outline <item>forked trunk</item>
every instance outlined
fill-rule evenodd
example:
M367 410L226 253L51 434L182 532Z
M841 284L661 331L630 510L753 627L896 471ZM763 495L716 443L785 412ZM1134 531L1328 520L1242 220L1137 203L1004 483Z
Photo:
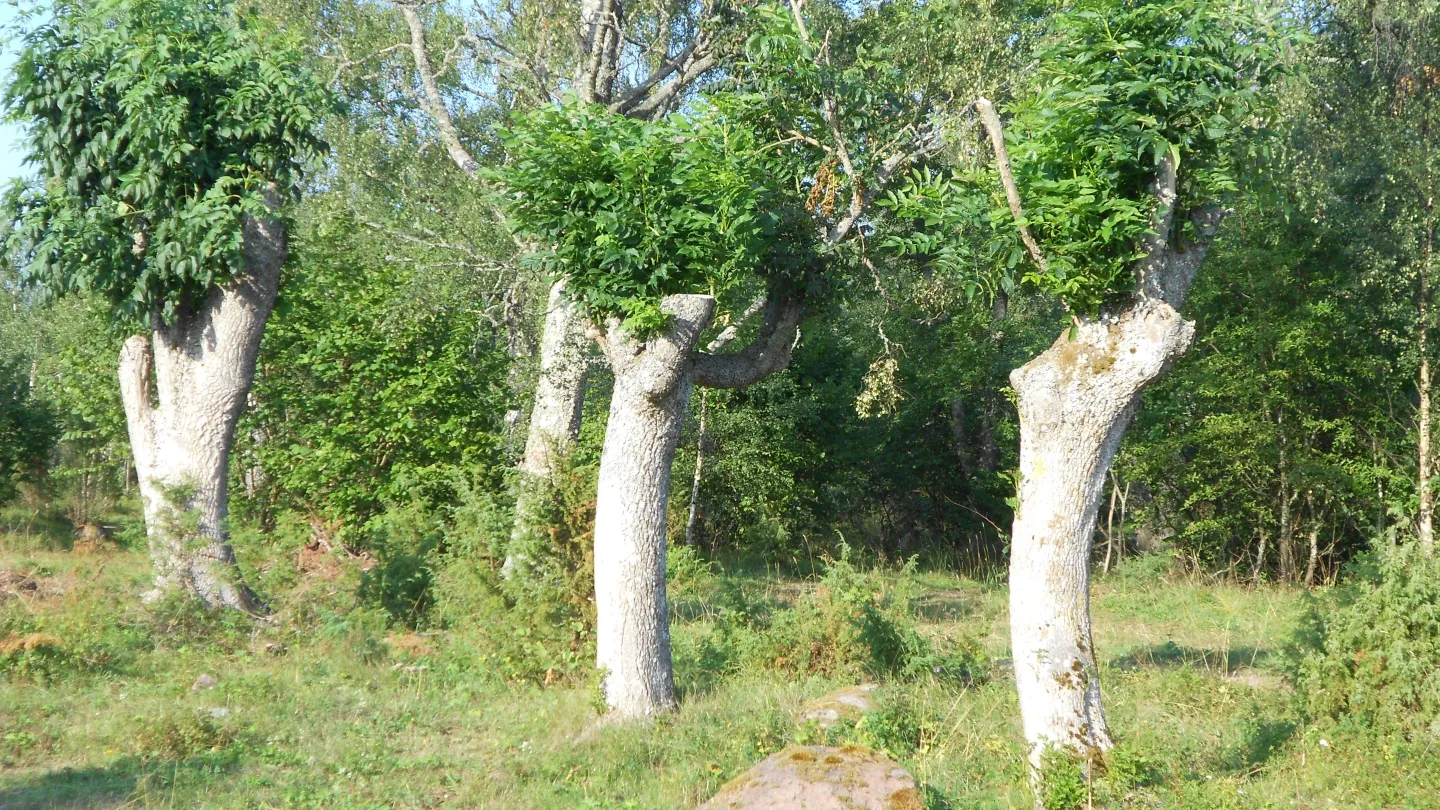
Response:
M765 300L765 319L754 342L738 353L718 355L697 350L697 340L714 318L715 300L707 295L672 295L661 301L661 310L669 316L667 326L646 340L637 340L612 319L598 339L614 372L615 382L600 468L595 523L595 576L597 619L597 666L604 674L603 690L611 714L622 719L643 718L675 708L665 585L667 507L673 461L693 386L731 388L747 386L784 367L789 361L801 312L799 300L778 294Z
M661 309L672 317L668 326L642 343L612 320L603 341L616 376L599 475L595 524L595 575L597 618L597 667L603 671L603 690L610 712L623 719L640 718L675 709L665 585L666 517L672 465L693 386L689 365L691 355L714 314L715 300L707 295L675 295L663 300Z
M576 304L565 293L563 280L552 285L542 336L540 374L537 382L524 455L518 469L515 520L505 563L506 575L529 580L534 574L533 567L545 559L550 546L547 527L551 525L554 487L580 431L586 380L589 365L584 320Z
M286 250L285 228L280 220L250 220L244 226L246 275L211 289L204 300L186 307L167 324L156 315L151 337L132 336L120 353L120 383L140 487L156 585L149 598L174 590L189 592L211 606L253 611L261 607L242 579L228 535L228 466L236 429L253 378L261 337L274 303Z
M1047 748L1061 749L1086 761L1114 746L1102 707L1089 610L1090 559L1104 482L1142 391L1191 348L1195 328L1179 312L1224 212L1210 205L1189 215L1198 241L1184 246L1172 243L1177 182L1175 162L1168 156L1161 159L1153 189L1156 206L1152 232L1143 239L1144 256L1137 266L1138 284L1129 304L1116 314L1080 320L1042 355L1012 373L1011 383L1018 395L1020 430L1020 475L1013 532L1010 583L1012 650L1023 726L1036 776ZM1022 224L1018 205L1011 204Z
M1137 406L1140 393L1190 347L1195 330L1167 302L1143 298L1116 317L1083 322L1070 334L1062 335L1048 351L1010 375L1018 396L1021 440L1019 496L1013 531L1010 582L1012 649L1024 729L1032 764L1038 767L1047 747L1064 748L1085 758L1113 747L1101 704L1089 612L1090 558L1104 483L1126 427Z

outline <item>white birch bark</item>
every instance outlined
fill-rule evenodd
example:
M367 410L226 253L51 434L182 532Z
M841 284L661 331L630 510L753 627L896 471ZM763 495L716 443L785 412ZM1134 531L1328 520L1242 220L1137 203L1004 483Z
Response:
M148 597L182 589L212 606L254 611L261 607L241 576L228 535L228 467L236 429L254 374L261 338L275 300L286 251L285 227L279 219L247 220L244 226L245 274L224 285L213 286L204 300L184 309L167 325L156 315L151 336L134 335L123 345L119 363L120 383L142 499L157 588ZM279 205L272 191L271 206Z

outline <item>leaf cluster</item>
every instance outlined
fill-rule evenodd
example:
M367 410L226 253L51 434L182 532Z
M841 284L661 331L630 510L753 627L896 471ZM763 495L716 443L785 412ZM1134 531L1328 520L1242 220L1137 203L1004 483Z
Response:
M1131 290L1142 237L1150 231L1156 202L1152 187L1159 163L1168 154L1179 167L1177 223L1189 223L1185 213L1237 192L1243 165L1266 147L1261 132L1272 97L1270 88L1285 72L1288 34L1276 10L1241 0L1099 0L1054 15L1038 50L1033 82L1010 106L1006 135L1027 223L1041 245L1048 267L1025 262L1018 241L1006 234L981 240L986 250L948 251L954 264L988 258L990 271L1008 279L1019 267L1019 280L1063 299L1075 310L1090 311ZM972 177L960 174L936 179L918 178L888 202L899 216L918 218L955 238L965 238L969 229L1014 230L1013 220L993 178L984 189L992 207L988 217L976 218ZM937 246L903 235L891 241L904 253L934 252Z
M118 317L145 317L155 308L171 316L179 305L202 297L210 286L243 271L242 225L246 217L267 215L264 193L272 183L284 193L294 193L307 163L327 149L319 134L321 118L334 107L330 95L305 69L296 39L265 28L229 0L199 4L170 0L67 0L56 4L50 20L27 34L3 101L10 118L25 123L24 152L41 173L39 184L11 188L5 207L17 225L8 243L26 257L25 276L53 293L98 292L108 299Z
M750 127L711 104L652 124L612 114L597 106L548 106L522 117L503 137L514 160L492 175L507 191L502 202L517 228L544 248L531 257L545 269L568 279L568 288L594 315L622 317L627 327L644 332L664 324L658 302L666 295L685 292L723 293L752 276L780 272L804 254L807 228L787 229L788 198L770 170L767 150Z

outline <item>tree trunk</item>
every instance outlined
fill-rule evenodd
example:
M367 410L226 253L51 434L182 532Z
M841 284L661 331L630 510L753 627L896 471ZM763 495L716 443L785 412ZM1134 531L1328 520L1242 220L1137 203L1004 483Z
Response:
M1259 536L1257 553L1254 572L1253 573L1253 580L1256 585L1260 584L1264 575L1264 568L1267 540L1267 535L1262 527Z
M139 334L128 339L120 354L120 384L141 493L157 589L146 596L154 599L167 591L184 590L212 606L254 611L261 606L242 578L228 536L228 467L237 424L253 379L261 337L274 303L287 248L282 221L249 219L244 225L245 276L211 288L204 301L184 309L167 325L156 314L150 340Z
M547 528L551 523L556 477L562 470L580 430L589 360L583 318L576 303L567 298L563 280L553 284L542 334L540 372L536 387L524 455L518 467L515 518L504 566L507 577L528 581L535 577L537 565L542 566L550 546Z
M604 696L611 712L624 719L642 718L675 709L665 588L666 513L673 460L693 386L687 362L714 314L715 299L699 295L677 295L664 298L661 309L672 317L668 327L642 343L612 320L602 338L614 371L615 382L600 469L595 522L595 574L597 617L597 667L602 670Z
M714 318L715 300L705 295L671 295L661 301L661 310L670 316L668 326L642 343L612 319L597 338L614 372L615 384L601 462L595 521L595 571L597 618L597 667L603 671L603 689L609 709L622 720L646 717L675 708L665 588L666 517L672 465L693 385L728 388L748 386L788 364L801 311L798 299L777 295L769 296L764 323L754 343L737 353L720 355L697 351L697 339Z
M702 391L697 442L695 471L693 477L685 534L685 544L693 549L697 544L695 529L698 521L699 509L699 498L709 437L708 432L708 391Z
M1105 532L1106 542L1106 551L1102 569L1107 575L1111 569L1112 556L1114 549L1114 517L1118 494L1118 482L1112 471L1110 475L1111 483L1111 491Z
M1419 498L1418 531L1418 543L1423 554L1428 557L1434 556L1434 515L1435 509L1434 494L1431 481L1433 460L1431 445L1432 416L1431 411L1432 382L1428 344L1429 332L1429 276L1433 255L1434 225L1428 221L1433 214L1433 198L1427 198L1427 227L1424 240L1424 254L1418 278L1418 326L1417 353L1419 357L1418 389L1419 397L1418 430L1418 460L1417 487Z
M1014 523L1010 577L1011 641L1024 728L1032 765L1038 767L1047 747L1065 748L1086 759L1113 746L1102 708L1090 626L1089 587L1091 550L1104 483L1126 427L1136 409L1141 391L1190 348L1195 328L1161 300L1141 299L1115 318L1081 322L1072 335L1062 335L1045 353L1010 375L1019 398L1021 446L1018 504Z
M1277 544L1278 560L1281 582L1292 582L1295 577L1295 569L1293 539L1293 523L1292 506L1294 497L1288 488L1288 484L1282 468L1282 475L1280 487L1280 503L1279 526L1276 540Z
M950 404L950 419L952 442L955 453L968 488L973 488L976 476L976 471L967 428L967 414L963 399L957 397Z

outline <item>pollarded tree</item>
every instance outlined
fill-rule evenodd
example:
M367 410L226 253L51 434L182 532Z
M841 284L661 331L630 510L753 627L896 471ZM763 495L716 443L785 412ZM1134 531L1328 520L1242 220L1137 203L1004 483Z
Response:
M5 101L12 118L25 122L28 157L40 170L41 183L11 195L11 215L18 221L11 243L26 253L26 278L56 294L95 293L109 299L116 324L149 330L126 341L120 356L120 381L144 506L158 592L183 589L210 605L252 610L259 606L237 567L226 529L228 459L286 254L286 227L278 209L299 187L302 168L325 148L316 130L330 98L309 76L292 42L239 12L231 2L197 4L173 0L73 0L56 4L50 20L27 35Z
M989 226L1016 232L1020 240L998 250L1002 267L1030 255L1020 280L1062 298L1073 321L1049 349L1011 374L1020 417L1020 475L1012 541L1010 581L1012 647L1025 732L1034 766L1051 747L1089 759L1113 746L1101 705L1089 615L1089 568L1097 515L1108 471L1143 390L1191 347L1195 327L1178 313L1225 215L1224 198L1237 190L1242 168L1264 144L1257 132L1268 86L1281 71L1282 37L1275 12L1245 0L1106 0L1054 15L1038 54L1034 89L1016 101L1007 139L992 105L983 99L977 104L986 120L1006 195L988 217ZM962 226L960 235L975 234L970 201L952 185L936 191L918 183L897 201L896 214Z
M405 24L405 44L412 58L417 88L405 88L419 103L453 163L467 175L482 180L482 161L489 160L465 109L509 114L553 102L566 94L638 121L657 121L681 104L696 84L720 64L720 44L735 19L735 10L724 1L636 3L619 0L582 0L578 3L525 2L494 9L478 0L470 11L433 0L392 0ZM578 436L589 365L585 319L563 278L552 284L541 329L539 366L524 453L518 465L516 519L507 568L529 581L532 559L546 543L547 503L552 500L551 483ZM486 81L467 83L460 78L467 73L486 77ZM473 90L475 84L494 87L493 95Z
M665 590L666 510L673 460L692 386L732 388L747 386L787 366L807 293L819 273L837 271L872 202L905 167L941 148L933 118L940 93L933 47L946 31L934 10L922 4L898 3L852 15L839 6L797 3L757 7L743 63L736 74L741 92L716 94L656 123L645 125L597 105L552 108L533 115L510 139L514 160L498 177L507 187L511 217L540 244L556 246L546 258L588 317L616 377L600 470L595 537L598 666L605 671L606 702L621 717L641 717L674 708ZM733 311L762 314L753 341L737 352L714 354L699 350L699 337L716 318L716 298L733 288L757 300Z
M666 512L672 463L694 384L743 385L785 365L800 312L793 288L804 281L813 230L800 212L798 196L782 184L774 147L765 147L752 128L711 108L651 125L588 106L543 109L525 118L509 138L517 158L503 175L510 212L517 225L556 249L540 257L562 277L593 325L592 331L614 371L615 383L600 470L595 537L598 666L605 671L606 701L619 716L643 716L674 708L665 585ZM755 344L740 354L717 356L698 351L700 336L716 319L717 301L759 286L772 288L765 320Z

